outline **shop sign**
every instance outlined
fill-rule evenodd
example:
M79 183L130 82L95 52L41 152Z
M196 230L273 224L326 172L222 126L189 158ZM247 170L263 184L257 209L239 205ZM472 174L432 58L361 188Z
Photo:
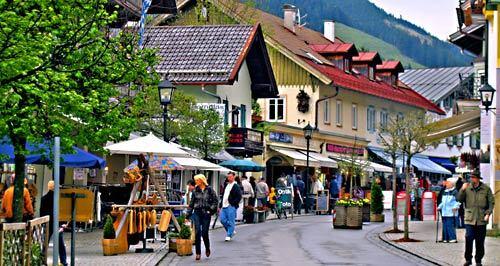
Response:
M269 135L269 139L272 141L286 143L292 143L293 141L293 137L290 135L285 133L277 132L270 132Z
M363 156L364 154L364 149L362 148L356 148L339 145L328 143L327 142L326 151L328 152L344 154L349 154L353 153L359 156Z
M291 209L292 207L292 188L288 186L286 187L277 187L277 195L278 195L281 202L283 208L287 209Z
M85 176L85 169L83 168L74 168L73 179L76 180L84 180Z

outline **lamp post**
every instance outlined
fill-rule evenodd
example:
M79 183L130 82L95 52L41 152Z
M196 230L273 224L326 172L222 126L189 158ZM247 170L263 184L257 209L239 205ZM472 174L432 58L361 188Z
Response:
M159 83L158 87L160 104L163 106L163 137L164 141L168 142L167 133L167 117L168 105L171 103L173 94L176 88L171 82L167 80L164 80Z
M484 107L486 111L486 116L488 113L488 111L496 108L490 108L490 107L492 104L494 98L493 98L495 91L496 90L487 83L489 82L486 82L479 90L480 95L481 99L481 103Z
M309 174L309 161L310 143L311 138L312 140L313 129L309 122L303 129L304 133L304 136L306 140L306 148L307 146L306 155L306 169L305 190L305 212L308 213L309 211L309 205L308 196L309 188L308 190Z

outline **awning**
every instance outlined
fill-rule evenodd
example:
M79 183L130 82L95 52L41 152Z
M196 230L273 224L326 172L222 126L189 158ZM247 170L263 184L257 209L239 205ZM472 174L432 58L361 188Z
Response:
M472 111L450 117L450 118L443 119L430 124L429 125L433 131L427 136L427 141L432 142L439 141L448 137L457 135L480 127L480 109Z
M175 145L164 141L158 138L152 134L146 136L133 139L110 145L105 147L105 149L109 150L111 154L126 154L130 155L149 154L168 156L189 156L189 154Z
M429 159L445 168L450 171L454 171L457 166L458 165L453 164L449 158L431 157L429 157Z
M392 173L392 168L387 166L372 162L369 162L371 167L376 171L378 172L391 173Z
M336 161L329 158L319 153L314 152L310 152L309 154L310 158L312 158L318 161L321 167L334 168L338 168L338 165ZM307 152L305 151L300 151L305 155L307 155Z
M448 170L436 163L430 160L429 157L420 155L415 155L411 161L412 166L416 167L420 171L433 173L451 175L452 173ZM386 153L383 150L369 147L369 150L374 153L379 157L387 162L392 164L392 160L390 156ZM403 163L400 155L396 162L396 167L402 167Z
M202 159L200 159L193 157L172 157L172 159L181 165L187 170L201 170L218 171L229 172L230 170L221 166L212 163Z
M307 156L299 151L285 148L271 147L271 149L283 155L284 156L289 157L292 161L294 166L307 166ZM315 159L311 156L309 156L309 166L312 167L320 167L320 162L316 159Z
M371 162L361 159L355 159L354 162L354 164L364 167L366 172L372 172L376 171L372 165L371 166ZM328 156L331 158L337 161L351 162L352 160L351 158L347 157L332 156Z
M237 159L232 155L230 154L225 150L223 150L215 154L210 156L213 159L219 161L224 161L233 160Z

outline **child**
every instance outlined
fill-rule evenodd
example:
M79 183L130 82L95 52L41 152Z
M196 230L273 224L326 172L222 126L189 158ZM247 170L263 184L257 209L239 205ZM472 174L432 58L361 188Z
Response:
M269 205L271 206L269 206L272 212L273 214L276 208L276 195L275 188L273 187L271 187L271 190L269 194Z

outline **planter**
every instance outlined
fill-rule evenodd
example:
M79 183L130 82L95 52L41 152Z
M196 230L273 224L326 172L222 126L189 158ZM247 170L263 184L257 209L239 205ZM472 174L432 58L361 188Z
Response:
M362 227L362 223L363 219L362 214L362 207L354 206L350 206L348 207L347 208L347 217L346 224L347 228L352 229L361 229Z
M385 217L384 214L376 214L372 213L370 216L370 221L373 222L383 222L385 221Z
M265 222L266 218L266 211L258 211L256 212L257 216L257 221L258 223L262 223Z
M188 256L192 255L192 243L191 239L177 239L176 241L177 251L177 255L182 256Z
M177 240L179 240L175 237L169 237L168 243L169 243L168 249L169 247L169 252L177 252Z
M106 256L110 256L118 254L117 252L118 246L116 239L102 239L103 255Z
M253 223L254 223L254 219L255 217L254 212L247 212L249 213L245 213L243 217L244 222L248 224Z
M344 206L335 206L335 213L333 217L333 224L334 228L346 228L347 216L347 208Z
M370 204L365 204L364 206L363 204L362 211L362 222L370 222L371 218L370 220Z

